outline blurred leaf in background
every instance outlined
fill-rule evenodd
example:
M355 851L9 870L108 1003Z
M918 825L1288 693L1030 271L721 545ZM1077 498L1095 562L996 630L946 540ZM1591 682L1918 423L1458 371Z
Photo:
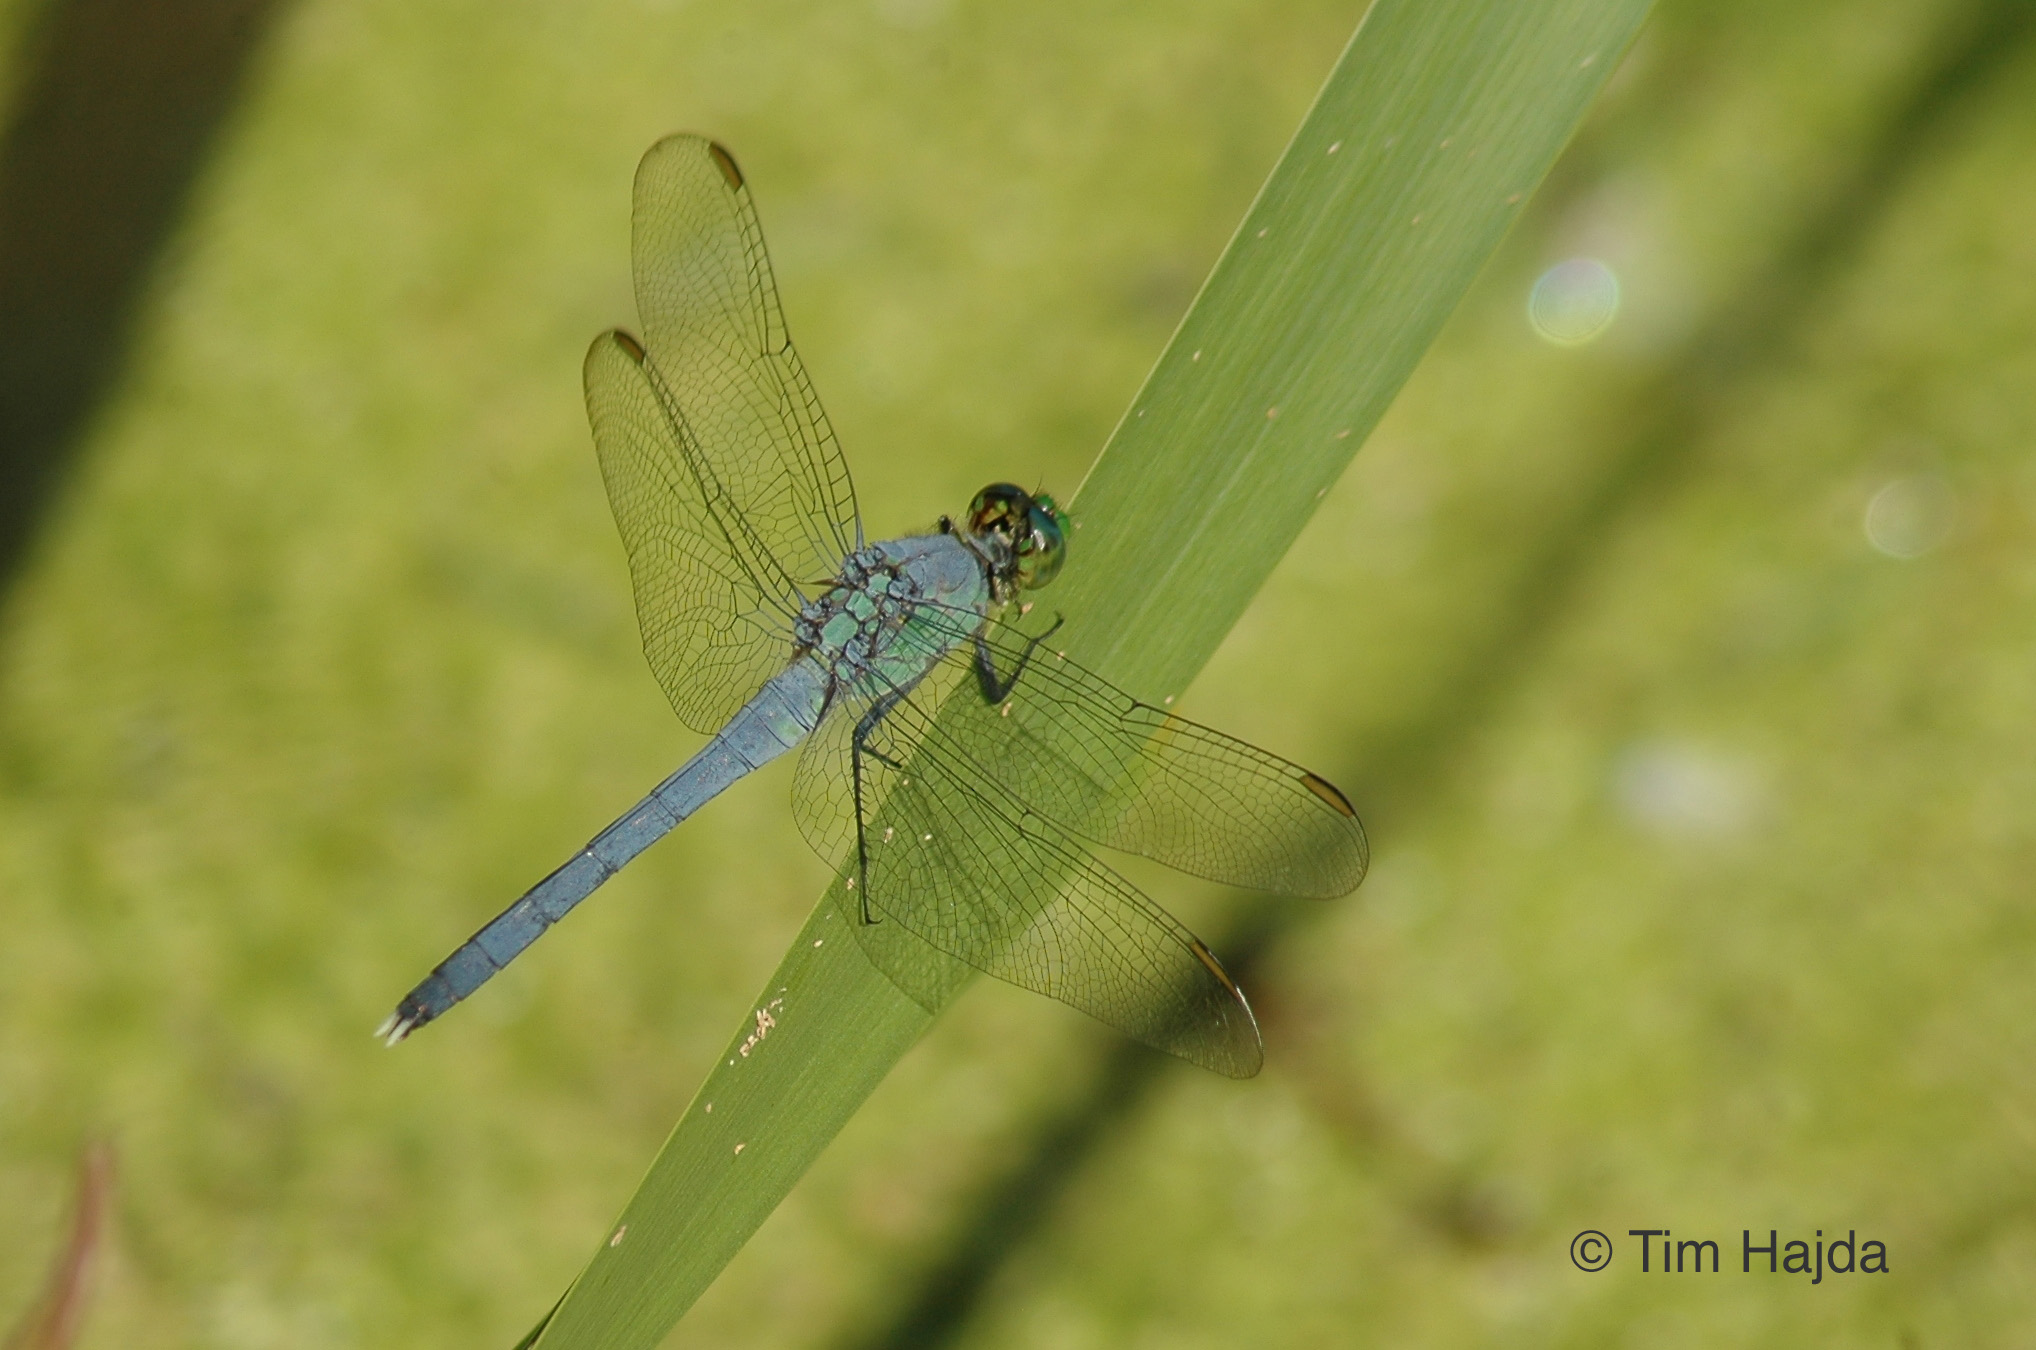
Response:
M53 1258L40 1295L23 1313L0 1344L6 1350L69 1350L76 1344L92 1305L98 1268L107 1242L107 1224L115 1183L115 1160L111 1146L95 1141L81 1149L68 1233Z
M1615 1342L2021 1345L2030 1338L2032 1046L2036 587L2036 297L2030 291L2036 53L2027 4L1979 0L1670 4L1451 330L1184 705L1188 714L1307 760L1363 802L1378 851L1370 892L1296 935L1249 929L1270 1068L1248 1087L1147 1067L1074 1015L986 983L941 1020L675 1333L671 1345L878 1345L934 1323L957 1345ZM468 1031L383 1054L365 1034L410 978L691 748L643 669L574 378L587 336L628 313L626 185L641 148L677 126L737 145L762 201L792 325L850 455L875 536L920 526L992 478L1071 484L1107 434L1357 19L1353 4L829 4L303 4L278 11L156 264L120 368L7 590L0 646L0 1310L29 1304L56 1238L78 1139L117 1137L124 1166L116 1240L85 1346L511 1345L573 1276L824 882L768 773L648 856L472 1009ZM1882 1238L1893 1274L1807 1280L1737 1274L1740 1231ZM1717 1238L1725 1275L1577 1272L1566 1244L1583 1227ZM28 0L0 5L0 89L12 97L35 47ZM1194 925L1254 904L1170 881L1158 894ZM1049 1158L1023 1223L995 1202Z

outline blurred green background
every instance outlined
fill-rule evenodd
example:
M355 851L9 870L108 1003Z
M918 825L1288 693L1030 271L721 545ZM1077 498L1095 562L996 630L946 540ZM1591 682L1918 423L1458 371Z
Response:
M1351 900L1313 909L1137 873L1223 952L1248 946L1269 1067L1245 1085L1151 1059L1049 1002L983 981L930 1033L670 1339L671 1346L2022 1345L2036 1337L2036 459L2036 35L2025 2L1668 0L1451 328L1183 708L1335 778L1372 827L1375 875ZM1302 0L1001 6L968 1L298 4L261 14L238 81L0 602L0 1327L32 1301L61 1235L77 1148L104 1136L121 1156L113 1238L83 1346L510 1346L579 1270L827 879L786 810L790 765L776 765L661 845L459 1015L390 1054L367 1034L414 978L691 750L646 671L579 400L578 361L593 332L629 319L628 182L640 151L669 129L709 130L743 157L796 334L849 455L873 536L920 527L994 477L1072 487L1102 443L1348 36L1362 5ZM1740 1275L1740 1231L1884 1240L1888 1276ZM1589 342L1553 343L1529 316L1536 279L1577 258L1618 278L1618 312ZM27 88L64 0L0 0L0 100ZM1633 1227L1718 1240L1725 1274L1639 1274ZM1567 1244L1584 1227L1613 1234L1614 1267L1581 1274Z

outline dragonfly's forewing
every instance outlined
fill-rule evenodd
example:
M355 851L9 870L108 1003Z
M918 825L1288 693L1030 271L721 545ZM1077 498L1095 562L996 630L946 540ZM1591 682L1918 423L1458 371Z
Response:
M637 171L632 221L635 286L648 354L667 379L697 443L700 462L754 538L796 582L831 579L845 555L861 544L855 497L845 459L789 335L755 208L733 159L724 148L697 136L679 135L662 140L646 154Z
M1346 894L1360 884L1369 863L1366 836L1353 808L1333 785L1296 764L1132 697L1045 645L1037 647L1006 699L991 707L965 687L941 712L941 733L981 774L1027 806L1090 842L1144 856L1179 870L1223 883L1297 896L1327 898ZM991 622L982 636L1000 671L1016 671L1027 643L1006 626ZM973 661L973 651L962 647L949 660Z

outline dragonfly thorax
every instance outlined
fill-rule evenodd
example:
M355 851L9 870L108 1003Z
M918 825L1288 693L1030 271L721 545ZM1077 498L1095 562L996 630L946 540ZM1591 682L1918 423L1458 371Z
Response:
M983 562L954 535L929 535L886 541L851 553L829 588L806 604L794 626L796 645L851 681L874 671L892 680L912 679L934 660L973 633L988 610L991 586Z
M822 594L807 602L795 624L795 639L800 649L814 653L829 661L867 662L881 649L886 630L895 630L910 609L913 587L895 564L890 564L873 549L863 549L847 558L840 573ZM894 584L901 593L892 595Z

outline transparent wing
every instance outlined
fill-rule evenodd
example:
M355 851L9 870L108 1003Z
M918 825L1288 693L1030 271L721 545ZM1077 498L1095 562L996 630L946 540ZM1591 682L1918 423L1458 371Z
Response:
M1005 700L990 707L971 684L942 711L941 734L990 781L1070 832L1095 844L1130 852L1217 882L1297 896L1327 898L1346 894L1360 883L1368 866L1368 844L1357 814L1334 785L1290 761L1136 699L1051 649L1050 640L1035 649ZM994 622L984 626L983 641L1002 680L1019 670L1029 641L1014 629ZM947 658L958 665L979 659L965 644Z
M629 555L646 650L654 674L682 719L697 730L712 731L789 658L790 624L804 598L802 587L831 578L861 539L854 496L844 459L787 332L756 214L734 161L725 149L697 136L673 136L655 145L640 163L633 192L633 267L644 342L616 333L599 338L587 361L588 402L610 500Z
M584 365L586 399L604 480L628 555L644 649L652 669L680 719L697 732L712 733L790 659L796 601L761 584L752 567L731 544L689 465L688 434L643 363L642 350L629 335L612 331L595 340Z
M985 778L937 729L926 710L940 699L938 686L923 685L872 724L870 700L842 700L822 724L802 755L794 796L797 813L811 843L833 857L848 856L841 899L869 957L910 995L935 1008L955 984L950 959L1062 1001L1150 1045L1233 1077L1250 1077L1263 1063L1260 1036L1246 1000L1205 945L1127 882L1096 861L1067 833ZM858 754L857 727L870 725ZM873 924L859 922L864 902Z
M661 140L643 158L635 180L632 249L637 302L651 361L667 378L697 444L701 465L754 540L795 583L831 580L845 555L861 544L854 494L845 460L789 336L756 213L735 161L725 148L698 136L680 135Z

